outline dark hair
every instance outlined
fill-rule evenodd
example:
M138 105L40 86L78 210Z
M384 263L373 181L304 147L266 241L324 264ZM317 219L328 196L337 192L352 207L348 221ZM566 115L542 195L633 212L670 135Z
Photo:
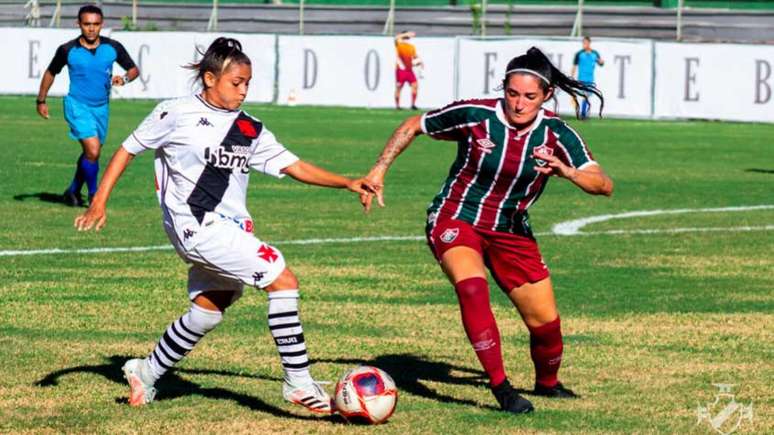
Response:
M197 48L197 52L203 56L199 62L186 65L187 68L197 72L196 79L201 81L205 90L207 87L204 81L204 76L206 72L210 72L217 77L221 75L227 65L235 64L252 65L248 56L243 53L241 43L237 40L232 38L218 37L211 44L205 52Z
M591 38L588 36L584 36L583 39L585 41L591 42Z
M102 18L104 18L102 10L98 6L90 4L88 4L81 7L78 12L78 21L80 22L83 14L92 13L97 14Z
M550 88L559 88L569 94L575 103L576 117L580 117L578 99L578 95L586 99L588 94L594 94L601 102L599 114L601 118L604 105L604 99L601 91L591 84L587 84L573 79L567 76L554 66L541 50L533 46L523 55L514 58L508 63L505 76L502 83L502 87L506 89L509 78L512 74L519 73L531 73L540 78L541 87L544 92L548 92Z

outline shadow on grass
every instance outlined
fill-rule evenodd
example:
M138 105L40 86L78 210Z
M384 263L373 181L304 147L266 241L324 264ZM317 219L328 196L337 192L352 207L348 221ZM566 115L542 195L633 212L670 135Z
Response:
M40 202L45 202L65 205L61 192L59 194L47 192L39 192L37 193L20 194L13 196L13 199L17 201L25 201L29 199L37 198Z
M762 173L770 174L774 174L774 169L751 168L750 168L746 169L745 168L745 172Z
M337 415L322 417L307 416L294 414L265 402L258 398L221 388L206 388L189 380L181 378L178 373L198 375L210 375L240 377L281 382L280 378L258 375L250 375L220 370L188 369L173 369L164 376L156 385L158 392L155 400L162 401L192 395L197 395L212 399L229 400L254 411L263 412L278 417L315 421L325 420L334 423L345 423L344 419ZM67 375L77 373L90 373L99 375L115 383L126 384L123 374L122 367L125 362L132 357L120 355L108 356L106 364L77 366L54 371L34 384L40 387L50 387L57 386L61 377ZM127 403L127 397L115 398L116 403Z
M422 383L423 381L443 383L453 385L470 385L474 386L487 385L486 376L482 371L440 362L428 360L421 356L410 354L388 354L367 360L361 359L317 359L313 362L321 362L352 365L366 365L378 367L387 372L394 379L399 391L404 391L414 395L445 403L474 406L480 406L476 401L455 398L437 392ZM500 410L497 406L485 405L485 409ZM461 372L461 375L452 373L453 371ZM494 396L490 398L494 403Z

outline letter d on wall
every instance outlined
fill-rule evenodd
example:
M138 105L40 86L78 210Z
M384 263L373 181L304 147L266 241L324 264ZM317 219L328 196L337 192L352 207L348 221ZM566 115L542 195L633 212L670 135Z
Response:
M304 57L303 80L303 89L309 89L315 86L317 78L317 65L318 67L317 57L313 50L309 49L304 49Z

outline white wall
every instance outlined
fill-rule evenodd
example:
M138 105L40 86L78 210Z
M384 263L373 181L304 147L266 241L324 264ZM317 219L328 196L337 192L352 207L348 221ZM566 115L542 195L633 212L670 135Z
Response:
M139 78L126 87L113 87L113 96L117 98L169 98L190 95L196 84L193 78L193 72L182 67L192 62L198 61L201 57L197 49L203 52L216 37L223 36L238 38L253 65L253 74L247 100L251 102L272 102L276 56L275 43L276 35L266 35L220 34L188 32L116 32L111 36L124 45L142 73ZM113 69L118 73L123 70L116 64Z
M573 65L574 54L581 48L578 40L538 39L510 39L486 40L463 38L460 42L459 83L458 94L460 98L489 98L500 95L500 91L495 90L500 84L508 62L513 58L524 53L533 46L537 47L549 57L557 68L569 75ZM616 116L648 117L651 111L652 61L652 45L650 41L618 41L595 39L592 47L598 51L606 63L604 67L597 67L595 80L605 96L605 107L604 114ZM574 113L574 108L567 94L559 93L558 110L563 113ZM595 114L599 106L597 99L591 99L592 105Z
M279 36L278 96L277 104L286 104L333 105L359 107L389 107L393 106L395 48L390 38L362 36L357 37L327 36L284 36Z
M7 61L0 70L0 94L37 94L42 76L53 58L58 46L78 36L80 32L77 28L66 29L3 28L0 31L0 40L8 42L3 44ZM67 94L69 83L66 73L58 76L48 95L60 96ZM110 30L108 30L102 33L109 37Z
M205 49L217 35L232 36L240 40L253 63L253 76L248 101L360 107L393 107L395 84L395 52L392 38L381 36L289 36L179 32L125 32L106 29L103 33L121 42L141 69L141 77L125 88L113 88L113 98L167 98L190 94L193 90L191 72L181 67L199 58L195 48ZM731 44L698 44L654 43L648 40L621 40L600 38L593 41L593 46L606 61L606 65L597 69L597 82L606 99L605 115L647 118L700 118L728 120L774 122L774 46ZM417 105L423 108L440 107L458 98L494 97L508 61L534 45L544 50L560 69L569 73L575 52L580 48L580 40L559 38L535 39L531 38L491 39L418 37L414 42L425 65L419 80L420 91ZM36 95L42 75L59 45L77 36L78 29L0 28L0 40L7 41L8 60L0 72L0 94ZM68 76L65 72L57 76L50 95L63 95L67 92ZM574 110L566 95L560 95L559 112L569 113ZM409 105L410 91L404 87L402 97L403 107Z
M774 46L754 45L656 43L656 61L655 118L699 118L728 120L774 122L774 100L772 96L774 89Z

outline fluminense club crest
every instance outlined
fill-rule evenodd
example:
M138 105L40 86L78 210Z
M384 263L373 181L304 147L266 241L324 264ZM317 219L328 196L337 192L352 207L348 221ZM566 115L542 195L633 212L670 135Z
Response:
M547 146L545 145L542 145L538 146L533 149L533 153L539 153L547 155L553 155L553 150ZM547 162L541 159L535 159L536 164L542 167L546 165L548 163Z
M705 422L717 432L723 435L727 435L732 433L737 430L745 419L752 423L753 413L752 401L747 405L737 402L734 395L731 391L733 386L732 384L712 384L719 389L714 401L704 406L699 405L697 408L697 425Z
M448 228L441 234L440 238L443 242L448 243L450 243L456 239L459 233L459 229L457 228Z

